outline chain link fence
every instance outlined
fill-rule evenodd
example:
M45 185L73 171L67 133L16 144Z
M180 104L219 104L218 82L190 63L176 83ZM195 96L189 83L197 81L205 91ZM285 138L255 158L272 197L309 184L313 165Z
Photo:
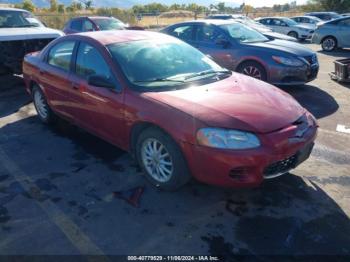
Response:
M189 20L205 18L209 13L198 13L187 11L173 11L161 13L145 13L135 14L131 11L127 10L115 9L109 9L99 9L93 13L67 13L63 14L59 13L37 13L36 16L48 26L53 28L62 29L67 21L74 17L81 16L93 16L97 15L106 16L112 16L117 18L128 24L133 25L141 26L147 28L157 28L166 26L175 23L187 21ZM303 12L265 12L252 12L247 14L251 18L263 17L272 16L278 16L289 17L303 15Z

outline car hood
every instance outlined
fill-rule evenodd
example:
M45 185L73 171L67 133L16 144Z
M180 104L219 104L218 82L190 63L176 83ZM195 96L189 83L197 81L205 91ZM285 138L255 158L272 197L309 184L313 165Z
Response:
M293 26L298 28L311 30L315 29L315 25L309 24L300 24Z
M286 35L271 31L263 31L262 33L266 36L273 37L271 38L277 39L290 41L294 42L298 42L296 41L298 40L293 37L291 37L287 35Z
M247 45L256 47L279 50L283 52L287 52L293 55L305 57L303 56L309 56L314 54L314 52L310 49L300 44L290 41L280 40L276 40L264 42L252 43L248 43Z
M39 39L56 38L61 36L65 34L61 31L45 27L31 27L29 28L0 28L0 41L9 41L20 40Z
M259 133L268 133L280 129L289 125L298 119L305 111L296 100L286 93L269 84L238 73L234 73L231 77L225 79L211 84L200 86L195 86L188 88L174 91L156 92L147 92L143 94L146 98L156 100L190 115L208 126L232 129L236 129Z

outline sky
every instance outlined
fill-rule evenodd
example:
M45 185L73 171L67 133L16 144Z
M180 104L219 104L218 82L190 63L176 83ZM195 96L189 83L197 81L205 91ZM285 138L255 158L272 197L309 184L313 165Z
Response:
M244 0L245 3L253 6L254 7L259 7L266 6L270 7L274 5L275 4L283 4L293 2L290 0ZM243 0L222 0L219 2L225 2L230 3L239 4L239 5L243 3ZM296 0L296 1L298 5L304 4L308 1L306 0Z

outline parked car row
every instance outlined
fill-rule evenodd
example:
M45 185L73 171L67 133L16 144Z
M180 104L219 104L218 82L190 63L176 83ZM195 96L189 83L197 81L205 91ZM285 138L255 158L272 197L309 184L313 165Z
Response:
M316 119L291 96L266 82L278 85L301 85L316 78L319 67L316 54L307 48L294 42L269 38L241 22L226 20L199 20L171 25L158 33L141 30L119 30L126 28L113 18L94 17L74 18L64 27L67 34L52 41L41 51L26 54L23 64L23 75L27 92L31 95L38 115L42 122L49 124L61 117L97 136L131 153L136 159L151 183L165 190L174 190L185 184L193 177L205 183L232 187L257 186L264 180L283 175L307 159L311 153L317 132Z

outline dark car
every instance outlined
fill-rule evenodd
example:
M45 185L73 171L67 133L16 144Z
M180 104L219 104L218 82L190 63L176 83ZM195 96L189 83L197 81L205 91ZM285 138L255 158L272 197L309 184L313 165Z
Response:
M313 16L318 18L324 21L327 21L335 19L341 18L342 16L335 12L308 12L310 13L305 13L305 16Z
M319 67L316 53L300 44L288 41L278 40L271 40L255 30L239 23L226 20L198 20L171 25L161 32L177 37L202 51L204 53L211 56L215 61L225 68L235 71L278 85L300 85L310 81L316 78L318 73Z
M222 68L202 53L179 39L155 32L123 30L111 32L92 32L65 36L53 42L41 52L27 55L23 67L24 75L27 91L32 95L39 118L45 123L53 122L58 115L119 147L132 153L136 158L147 177L153 184L163 189L173 190L186 183L192 176L205 183L234 187L257 186L265 179L272 178L286 173L308 158L311 152L316 135L317 125L315 118L292 97L277 88L258 80Z
M97 31L112 30L121 30L125 29L136 30L144 30L140 27L130 26L117 19L113 17L93 16L89 17L79 17L73 18L66 23L63 30L65 34L69 34L83 32Z

